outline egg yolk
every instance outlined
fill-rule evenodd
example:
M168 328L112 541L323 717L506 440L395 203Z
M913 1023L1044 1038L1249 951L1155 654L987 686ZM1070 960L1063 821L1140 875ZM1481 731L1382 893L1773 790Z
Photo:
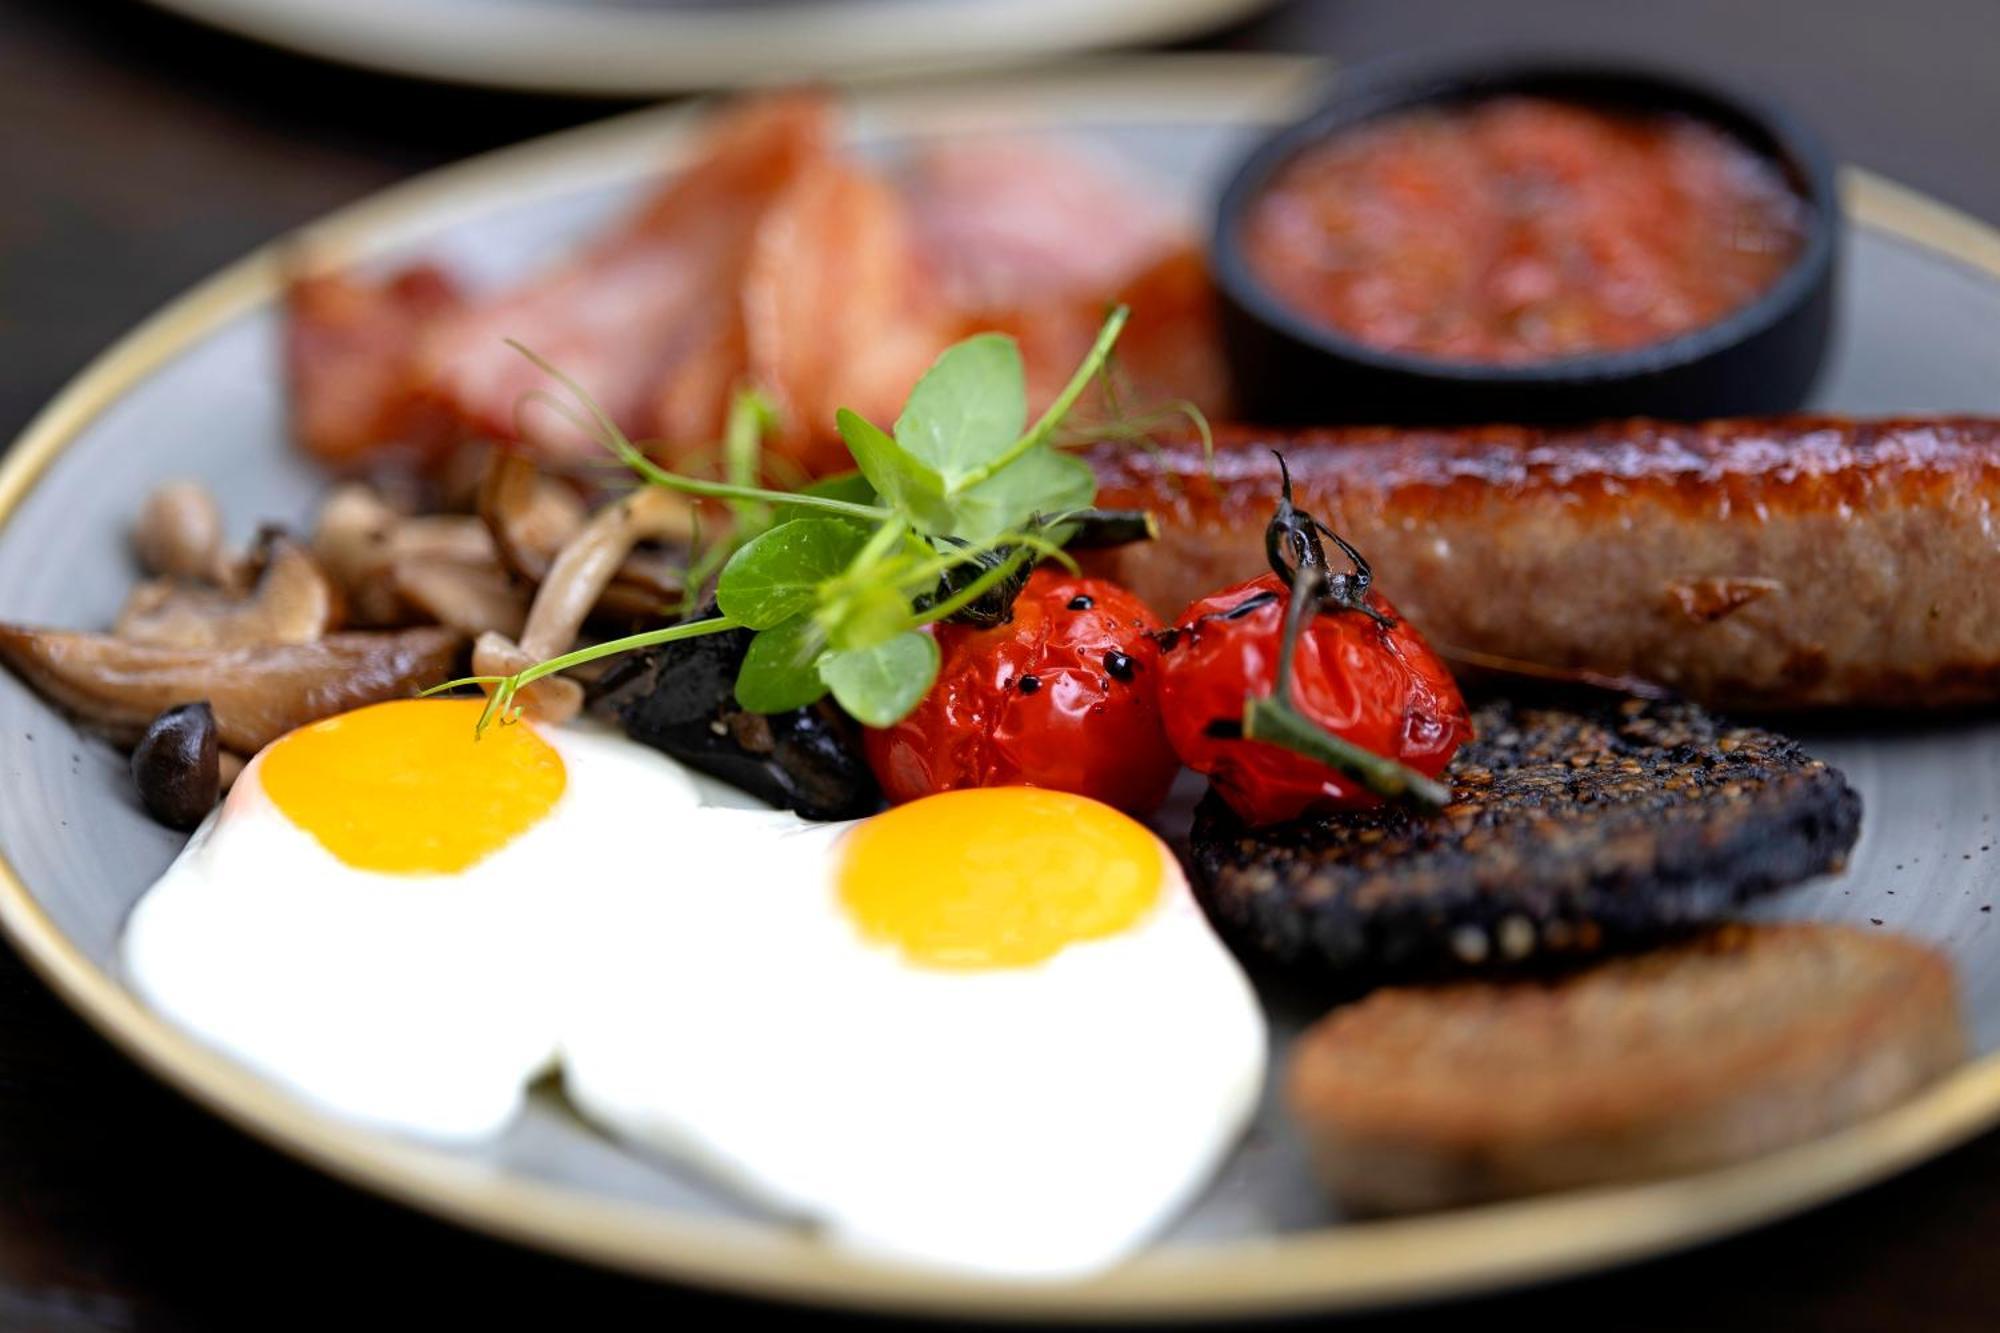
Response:
M461 872L521 834L548 813L565 790L566 774L561 755L528 725L492 726L475 739L475 725L483 700L401 700L367 707L306 726L278 740L264 752L259 765L261 787L282 812L341 861L360 870L411 875Z
M837 873L840 901L865 938L897 947L907 960L930 967L969 970L1013 968L1041 963L1071 943L1113 936L1134 925L1158 900L1164 875L1164 854L1156 838L1141 825L1110 807L1078 795L1015 786L934 794L871 818L847 835Z

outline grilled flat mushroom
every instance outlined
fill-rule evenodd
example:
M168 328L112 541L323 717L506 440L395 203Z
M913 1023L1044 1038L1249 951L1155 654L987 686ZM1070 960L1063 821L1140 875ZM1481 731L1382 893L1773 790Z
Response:
M456 633L435 627L391 633L338 633L310 643L215 649L182 649L127 642L114 636L0 624L0 661L45 698L117 744L135 745L160 713L181 703L205 700L211 705L220 746L238 754L250 754L297 726L368 704L406 696L448 678L464 641Z
M1652 953L1607 961L1559 978L1388 989L1335 1012L1307 1031L1292 1050L1285 1098L1325 1186L1350 1208L1371 1212L1419 1210L1699 1170L1798 1143L1887 1108L1959 1063L1965 1048L1950 963L1933 949L1881 932L1818 924L1728 927Z
M1576 711L1495 703L1474 712L1475 735L1445 773L1454 803L1431 815L1390 808L1320 817L1249 830L1212 794L1199 807L1192 836L1196 886L1212 916L1248 957L1292 971L1301 982L1345 988L1647 944L1670 934L1717 922L1746 899L1840 867L1859 833L1860 799L1840 774L1780 735L1718 721L1693 704L1633 699Z

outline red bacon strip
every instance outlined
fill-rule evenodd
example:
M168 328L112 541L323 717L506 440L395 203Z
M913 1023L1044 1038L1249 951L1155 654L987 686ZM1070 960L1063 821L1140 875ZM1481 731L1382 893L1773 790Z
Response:
M463 298L450 278L434 265L419 265L373 283L339 274L295 280L288 293L285 352L294 433L308 452L339 467L406 450L420 451L455 432L454 422L430 409L414 360L424 329L463 306Z
M1142 192L1082 157L1021 140L976 140L927 150L898 179L836 149L833 107L816 94L781 94L749 101L720 115L695 160L611 231L536 279L483 300L465 300L438 269L423 265L376 283L348 277L307 278L292 289L287 345L299 439L312 454L345 467L405 454L436 456L465 438L521 439L549 459L576 457L596 447L560 416L531 404L529 394L552 387L541 371L504 343L516 339L578 382L630 435L671 456L706 452L719 437L733 391L754 384L777 402L786 426L775 448L809 475L847 466L832 421L843 405L886 425L925 366L954 339L991 327L1020 340L1035 407L1052 398L1087 349L1108 306L1123 299L1135 309L1118 357L1127 412L1176 397L1219 410L1224 388L1205 271L1182 237L1135 202Z

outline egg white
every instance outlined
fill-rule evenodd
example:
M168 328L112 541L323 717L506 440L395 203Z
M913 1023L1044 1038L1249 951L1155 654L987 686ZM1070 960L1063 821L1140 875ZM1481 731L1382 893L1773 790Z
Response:
M605 1130L822 1230L831 1242L884 1259L1010 1277L1063 1277L1106 1266L1146 1241L1200 1189L1246 1126L1264 1077L1268 1035L1253 992L1202 916L1173 857L1160 844L1160 898L1136 926L1113 937L1073 944L1038 966L978 971L928 969L861 935L838 900L839 839L853 824L816 825L764 807L614 733L568 727L541 731L565 759L566 789L548 816L458 876L390 876L349 868L284 816L261 789L258 760L132 915L122 943L126 970L147 1001L201 1039L327 1111L373 1126L444 1142L476 1142L507 1126L534 1079L559 1064L571 1103Z
M694 1166L777 1209L820 1224L832 1242L897 1261L1029 1278L1080 1274L1117 1260L1152 1234L1202 1186L1246 1125L1263 1080L1268 1040L1261 1011L1239 968L1211 933L1171 855L1160 845L1160 901L1136 927L1112 938L1073 944L1040 966L955 972L922 967L861 936L838 902L835 874L842 826L809 826L787 816L703 809L648 882L600 885L616 902L592 913L617 927L584 946L594 963L569 996L560 1037L564 1087L578 1109L616 1135Z
M565 762L566 787L551 810L523 833L458 875L379 874L346 865L285 816L261 788L261 758L248 764L225 801L133 911L123 938L123 963L134 985L151 1004L196 1036L328 1111L374 1126L448 1142L491 1136L514 1117L529 1082L551 1065L558 1046L558 1015L582 921L576 885L589 878L643 880L657 863L660 829L697 804L698 794L686 772L665 757L605 731L541 729Z

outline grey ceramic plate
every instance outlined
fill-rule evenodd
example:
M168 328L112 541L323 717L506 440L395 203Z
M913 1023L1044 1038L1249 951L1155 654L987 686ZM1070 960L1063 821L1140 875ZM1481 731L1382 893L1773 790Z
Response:
M1303 1183L1294 1141L1269 1107L1214 1187L1160 1244L1113 1272L1079 1285L1002 1286L884 1268L832 1253L687 1178L611 1146L545 1095L504 1139L477 1153L444 1153L361 1131L318 1115L166 1026L135 1001L118 979L114 945L125 912L176 851L177 840L138 813L119 756L78 734L10 680L0 678L0 923L54 987L142 1063L247 1130L344 1178L492 1233L656 1275L878 1308L1121 1316L1364 1306L1491 1287L1597 1267L1726 1234L1828 1199L1936 1153L2000 1118L2000 924L1986 909L2000 892L2000 726L1985 723L1819 736L1818 749L1846 769L1868 802L1864 837L1847 874L1784 896L1772 913L1880 924L1940 943L1958 959L1980 1060L1901 1110L1826 1140L1700 1177L1394 1222L1342 1223ZM257 254L191 293L109 352L35 421L0 469L0 617L83 627L107 622L131 578L120 537L142 494L159 478L190 473L216 487L238 527L307 515L323 482L287 451L277 357L279 252ZM1840 411L2000 410L2000 236L1873 177L1849 179L1856 237L1846 260L1844 330L1819 401ZM900 137L1062 126L1159 177L1192 207L1255 127L1294 106L1320 71L1285 59L1156 58L1022 81L869 94L856 100L858 134L890 150ZM516 274L588 229L684 146L686 117L648 112L446 171L339 215L298 240L318 255L362 262L417 252L440 255L481 280Z

